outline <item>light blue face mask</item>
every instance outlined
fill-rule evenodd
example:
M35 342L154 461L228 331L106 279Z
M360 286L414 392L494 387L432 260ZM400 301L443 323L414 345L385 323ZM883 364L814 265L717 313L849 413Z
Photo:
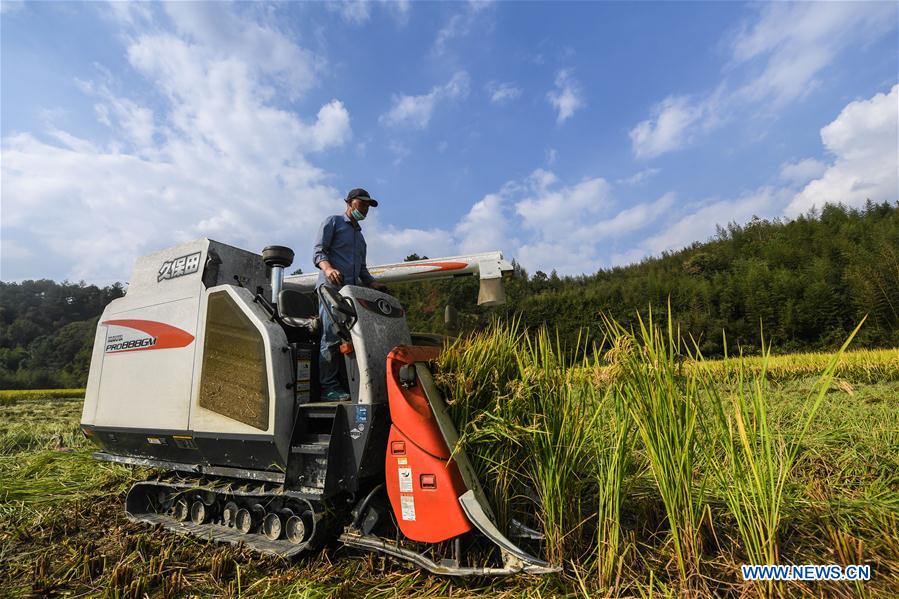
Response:
M365 219L365 215L357 209L354 208L351 213L354 219L358 221L364 220Z

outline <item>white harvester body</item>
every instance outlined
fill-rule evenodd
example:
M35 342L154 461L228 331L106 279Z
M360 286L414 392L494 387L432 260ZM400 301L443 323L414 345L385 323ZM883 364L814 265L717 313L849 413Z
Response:
M456 575L553 571L549 565L519 549L499 532L484 494L464 453L452 454L458 438L427 365L441 349L413 344L403 306L391 295L367 287L315 290L315 275L282 277L294 254L289 248L270 246L260 255L203 238L139 258L125 296L108 304L98 323L80 428L99 445L98 459L153 467L174 475L134 484L126 499L126 514L136 520L219 541L245 543L261 551L293 556L336 536L346 545L386 553L418 564L434 572ZM501 278L513 269L498 252L370 267L374 279L390 283L469 275L481 277L480 304L504 302ZM317 379L320 337L319 301L327 311L340 338L341 376L351 394L348 401L322 402ZM461 538L476 529L500 549L502 567L462 566L459 556ZM431 547L453 538L455 556L438 563L413 547L419 542ZM392 540L401 532L407 541Z

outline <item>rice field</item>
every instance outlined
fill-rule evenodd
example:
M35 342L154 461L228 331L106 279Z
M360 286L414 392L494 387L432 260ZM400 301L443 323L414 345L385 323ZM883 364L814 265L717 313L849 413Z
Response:
M779 382L820 375L825 369L834 355L829 353L798 353L786 355L772 355L765 359L761 356L704 361L704 365L715 376L732 376L739 371L742 363L743 370L757 377L765 366L767 380ZM834 376L837 381L845 381L850 384L857 383L875 383L898 380L899 374L899 349L890 349L868 350L843 351L835 367Z
M9 404L22 399L43 399L62 398L83 397L85 389L52 389L50 390L0 390L0 405L5 404Z
M82 399L19 396L0 404L0 596L67 595L118 597L216 596L380 597L731 596L888 597L899 591L899 349L705 361L673 331L648 322L634 333L609 322L605 347L592 358L571 362L549 332L530 336L503 322L447 347L438 362L437 377L461 434L460 448L472 459L502 527L513 519L544 531L546 539L534 549L564 568L557 576L454 580L437 577L376 556L333 547L293 562L255 555L243 549L207 544L129 523L121 512L125 489L149 471L92 461L90 448L77 429ZM739 574L743 563L869 564L873 573L870 582L746 583Z

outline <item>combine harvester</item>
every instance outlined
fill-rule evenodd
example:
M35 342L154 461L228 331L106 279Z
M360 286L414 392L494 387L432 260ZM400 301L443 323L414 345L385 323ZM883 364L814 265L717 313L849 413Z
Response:
M525 552L501 533L472 467L463 452L450 453L459 438L427 365L440 351L431 338L410 334L403 307L390 295L360 286L314 290L316 275L282 276L294 257L289 247L269 246L261 256L204 238L138 259L126 295L107 305L97 328L81 424L82 431L100 447L97 459L155 468L159 477L132 485L124 505L128 518L208 540L244 544L263 552L292 556L333 541L407 560L433 573L456 576L551 572L559 569ZM502 276L513 269L497 252L371 267L370 274L383 283L472 275L480 276L479 305L503 303ZM350 401L319 402L317 367L320 324L316 302L323 302L339 331ZM540 534L519 524L519 536L539 539Z

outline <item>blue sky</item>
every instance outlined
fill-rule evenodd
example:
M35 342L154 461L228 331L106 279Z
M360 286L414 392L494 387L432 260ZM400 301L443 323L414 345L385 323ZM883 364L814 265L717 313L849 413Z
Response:
M272 242L292 246L298 254L296 265L310 272L312 239L322 217L342 211L346 190L362 185L382 202L364 224L371 264L398 261L413 251L434 257L498 248L533 272L589 273L710 238L717 223L796 215L827 202L897 201L899 39L896 3L604 3L418 2L250 3L24 3L2 1L0 125L2 147L0 275L4 281L43 277L103 283L127 279L134 257L203 235L255 251Z

